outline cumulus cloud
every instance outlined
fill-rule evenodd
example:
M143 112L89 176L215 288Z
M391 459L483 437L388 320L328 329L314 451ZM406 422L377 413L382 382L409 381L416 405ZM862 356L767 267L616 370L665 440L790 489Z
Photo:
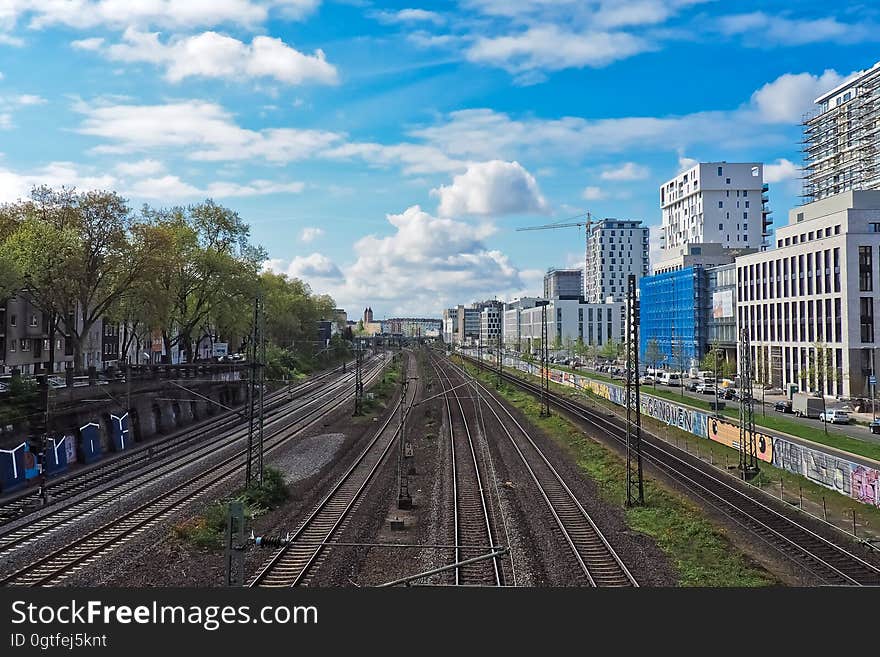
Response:
M304 227L300 234L300 240L305 243L311 242L320 237L324 235L324 230L320 228L316 227Z
M801 177L800 167L786 158L781 158L772 163L768 163L764 165L764 181L770 183L776 183L791 180L795 180Z
M605 170L599 175L602 180L618 182L621 181L632 181L645 179L650 175L650 171L647 167L631 162L627 162L617 167Z
M117 165L116 169L121 175L138 177L154 175L163 171L164 167L162 163L157 160L151 159L146 159L133 162L123 162Z
M820 75L814 75L809 73L785 74L766 84L752 94L751 100L762 120L772 123L796 123L802 120L803 115L814 108L814 100L819 96L837 86L852 75L842 75L828 68Z
M497 215L533 212L544 212L547 208L547 203L541 193L536 180L519 162L506 162L497 160L470 165L464 173L455 176L451 185L440 187L432 190L431 194L440 198L438 212L442 216L453 216L466 214L477 215Z
M596 186L588 186L583 190L581 195L583 199L593 201L602 200L606 198L606 195L600 187Z
M343 278L343 274L339 267L328 257L320 253L315 252L307 256L297 256L287 263L280 259L271 259L264 263L264 269L301 279L311 285L316 291L320 291L328 282L339 281Z
M164 68L166 80L179 82L190 77L220 78L238 80L245 79L270 78L286 84L295 85L310 82L333 85L338 81L336 68L326 60L324 52L320 49L311 54L303 53L289 46L280 39L258 35L248 44L232 37L212 31L192 36L175 37L163 42L158 32L144 32L129 27L124 33L121 42L106 46L101 38L74 42L75 48L98 51L112 61L150 63Z
M67 186L82 189L115 189L118 184L118 179L111 175L97 173L86 167L81 166L71 162L57 161L28 172L19 172L6 168L0 168L0 202L11 202L27 197L34 186L45 185L53 187Z

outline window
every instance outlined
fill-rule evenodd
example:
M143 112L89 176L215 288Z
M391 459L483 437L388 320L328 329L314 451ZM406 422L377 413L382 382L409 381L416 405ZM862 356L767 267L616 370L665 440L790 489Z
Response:
M32 313L30 316L30 322L29 320L30 327L37 327L38 323L37 315Z
M841 310L841 299L837 297L834 301L834 342L841 342L841 327L842 323Z
M758 177L760 172L760 168L756 166L751 168L751 173L752 177Z
M726 184L730 184L731 183L731 179L730 178L726 178Z
M17 315L15 314L10 314L9 323L10 327L16 327L17 325Z
M30 340L28 339L21 339L20 342L20 351L25 352L29 352L30 350Z
M834 228L834 235L839 235L840 233L840 225L835 225Z
M802 212L798 212L796 216L796 221L799 222L803 221L804 219L804 213Z
M864 343L874 343L873 301L872 297L862 297L860 300L860 321L861 341Z
M859 272L859 291L873 291L872 258L873 249L869 246L859 246L858 252Z
M749 203L750 203L749 201L745 201L745 205L744 206L745 208L749 208L750 207Z
M718 166L720 167L717 167L717 174L718 176L722 176L722 167Z
M723 208L723 201L718 201L718 206L719 208Z
M748 195L748 190L743 190L743 197L747 197ZM748 207L748 204L745 206Z
M840 292L840 279L839 256L840 248L835 248L833 251L833 261L834 283L834 292Z

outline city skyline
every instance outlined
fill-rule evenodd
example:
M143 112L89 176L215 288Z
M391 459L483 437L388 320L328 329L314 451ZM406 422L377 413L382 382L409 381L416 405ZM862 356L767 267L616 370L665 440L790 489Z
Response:
M583 266L584 232L577 229L516 233L515 228L552 222L591 211L595 217L639 220L651 227L651 252L657 261L658 186L697 161L762 162L777 225L799 201L801 120L815 98L876 61L877 12L863 6L857 17L813 3L738 3L735 10L716 3L682 0L602 3L473 1L419 6L337 2L229 0L206 12L191 4L82 1L66 6L36 0L0 10L0 201L14 201L36 184L116 189L136 206L193 203L209 196L238 211L251 226L253 240L268 248L270 269L298 276L351 312L370 305L378 316L440 316L442 309L455 303L539 294L548 267Z

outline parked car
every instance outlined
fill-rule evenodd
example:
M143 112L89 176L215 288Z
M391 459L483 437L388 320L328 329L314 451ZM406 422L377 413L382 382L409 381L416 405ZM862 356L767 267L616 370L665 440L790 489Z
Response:
M872 434L880 434L880 419L875 419L869 424L869 428Z
M700 381L696 379L690 379L686 385L686 390L692 392L697 392L697 389L700 383Z
M792 402L787 400L784 400L775 402L773 407L774 411L784 413L793 413L792 406Z
M715 394L716 390L715 383L712 381L701 381L697 386L697 392L703 394Z
M848 412L840 409L834 409L832 410L826 410L825 412L821 413L819 417L820 421L827 422L834 424L848 424L850 421L850 416Z
M718 396L726 400L735 400L738 396L737 390L732 387L726 387L721 389Z

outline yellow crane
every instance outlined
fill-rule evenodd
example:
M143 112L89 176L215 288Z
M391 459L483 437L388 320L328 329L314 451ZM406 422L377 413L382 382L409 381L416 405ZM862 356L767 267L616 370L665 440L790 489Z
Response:
M575 227L585 227L585 238L589 239L590 228L594 222L591 214L588 210L585 214L573 216L553 223L536 226L522 227L516 229L517 232L525 231L540 230ZM581 217L586 217L585 221L570 221Z

